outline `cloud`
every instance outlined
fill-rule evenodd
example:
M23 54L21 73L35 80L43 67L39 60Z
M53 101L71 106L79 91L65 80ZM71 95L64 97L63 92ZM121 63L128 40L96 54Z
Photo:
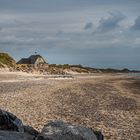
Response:
M138 16L135 20L135 22L133 26L130 28L133 30L140 30L140 16Z
M63 34L63 31L62 30L58 30L56 34L56 36L59 36Z
M86 30L94 28L93 27L93 23L91 22L88 23L87 22L84 28Z
M126 61L131 61L133 58L134 63L130 62L128 66L133 64L137 65L136 68L139 67L140 68L139 64L140 42L139 36L140 32L136 32L133 30L129 30L133 23L136 23L134 25L138 25L137 20L134 22L133 18L138 17L137 12L133 12L130 8L131 6L127 5L121 9L122 3L121 6L117 6L114 4L110 6L106 4L104 5L95 5L91 8L87 6L87 9L79 9L71 10L63 12L60 10L59 12L55 12L55 7L51 7L50 10L45 7L46 11L42 12L42 11L34 13L26 11L25 13L21 12L20 13L18 9L15 13L9 12L1 12L0 17L0 27L3 29L0 32L0 49L11 53L12 52L14 56L20 58L22 54L28 56L31 52L34 53L34 51L41 53L49 59L52 58L49 62L52 63L78 63L100 67L104 66L111 67L115 65L115 67L123 67L123 64L126 64ZM108 10L112 11L117 8L120 12L113 12L108 14ZM122 20L126 17L121 13L123 10L128 18L124 20ZM67 8L62 4L63 10ZM91 33L96 30L96 35ZM134 9L140 10L135 7ZM122 60L127 60L123 62ZM120 61L122 63L120 66ZM106 9L103 11L102 9Z
M106 32L111 31L121 26L119 25L120 21L121 21L126 17L120 12L110 12L109 14L111 15L107 18L101 18L99 22L99 26L97 28L97 32Z

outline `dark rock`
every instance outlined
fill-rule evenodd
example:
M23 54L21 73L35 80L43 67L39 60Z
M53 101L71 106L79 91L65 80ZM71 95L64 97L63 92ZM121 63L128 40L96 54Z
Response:
M19 119L14 115L13 114L6 111L4 111L0 109L0 130L9 131L15 131L20 132L24 133L23 132L27 134L34 135L32 136L38 137L36 136L40 133L33 128L34 127L23 125L22 121Z
M38 136L39 132L32 127L30 126L23 126L24 130L24 133L31 134L29 135L34 135L36 138Z
M29 126L24 126L21 120L19 119L14 115L13 114L6 111L4 111L0 109L0 140L34 140L37 135L39 134L36 130Z
M19 119L14 115L6 111L4 111L0 109L0 140L103 140L103 135L100 133L102 132L94 131L91 129L86 127L73 125L66 123L62 122L64 121L59 121L51 122L44 126L44 127L41 133L39 134L38 130L37 132L33 127L23 125L22 121Z
M63 121L54 121L56 122L51 122L44 126L43 130L42 130L41 134L38 135L37 140L103 140L103 136L100 132L96 132L92 131L92 129L85 127L81 126L77 126L62 122Z
M12 131L0 131L0 140L33 140L36 138L32 135L31 135L24 133Z
M21 132L23 131L22 127L23 125L21 120L19 119L14 115L13 114L6 111L4 111L0 109L0 130L14 131Z
M96 134L97 140L103 140L104 138L101 132L99 131L94 131L95 136Z

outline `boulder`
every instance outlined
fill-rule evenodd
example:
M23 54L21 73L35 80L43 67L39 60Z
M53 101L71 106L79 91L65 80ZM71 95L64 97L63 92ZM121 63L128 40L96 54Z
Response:
M23 124L21 120L19 119L14 115L13 114L6 111L4 111L0 109L0 130L14 131L21 132L23 131L23 127L22 129Z
M25 133L32 135L36 137L38 136L39 132L32 127L30 126L25 125L23 126L24 132Z
M77 126L66 123L62 121L53 121L55 122L50 122L46 125L44 127L41 133L38 135L37 140L103 140L103 135L99 132L95 132L91 129L86 127L81 126Z
M35 137L32 135L26 134L26 133L11 131L0 131L0 140L35 140Z
M71 125L71 124L63 122L64 121L58 121L50 122L44 126L41 133L39 134L40 133L33 128L34 127L23 125L22 121L19 119L14 115L13 114L6 111L4 111L0 109L0 140L103 140L103 134L102 136L101 132L93 131L92 129L82 126Z
M19 119L14 115L13 114L6 111L4 111L0 109L0 132L1 130L4 131L14 131L24 133L35 136L36 137L38 137L36 136L40 133L33 128L34 127L23 125L22 121Z

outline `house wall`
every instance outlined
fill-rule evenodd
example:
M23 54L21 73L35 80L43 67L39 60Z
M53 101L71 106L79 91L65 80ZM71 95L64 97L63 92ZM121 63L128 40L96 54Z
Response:
M38 57L34 63L35 64L44 64L45 63L44 58L43 60L40 56L39 59Z

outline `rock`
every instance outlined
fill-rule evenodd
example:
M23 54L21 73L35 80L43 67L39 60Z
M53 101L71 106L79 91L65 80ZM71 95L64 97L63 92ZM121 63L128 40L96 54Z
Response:
M40 133L33 128L34 127L23 125L22 121L19 119L14 115L13 114L6 111L4 111L0 109L0 130L11 131L24 132L24 133L32 135L36 137L36 136Z
M42 130L41 134L38 135L37 140L103 140L103 136L100 132L96 132L92 131L92 129L85 127L81 126L77 126L66 123L65 123L62 121L54 121L56 122L51 122L44 126L43 130Z
M97 140L103 140L104 138L101 132L99 131L94 131L95 136L96 134Z
M23 125L22 121L19 119L14 115L13 114L6 111L4 111L0 109L0 140L103 140L103 134L102 136L101 132L95 131L89 128L81 126L72 125L68 123L66 123L62 121L58 121L50 122L46 125L44 127L41 133L39 134L40 133L33 128L34 127Z
M21 132L23 131L22 127L23 125L21 120L19 119L14 115L13 114L6 111L4 111L0 109L0 130L14 131Z
M32 127L30 126L23 126L24 130L24 134L25 133L32 135L36 137L38 136L39 132Z
M31 135L24 133L12 131L0 131L0 140L33 140L36 138L32 135Z

